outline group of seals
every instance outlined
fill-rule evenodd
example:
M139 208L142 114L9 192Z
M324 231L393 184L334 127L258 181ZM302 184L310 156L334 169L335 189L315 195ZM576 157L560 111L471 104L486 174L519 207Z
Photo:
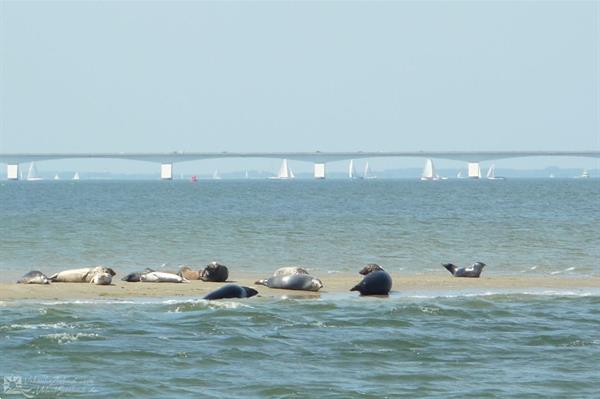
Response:
M229 276L228 269L226 266L213 261L208 265L201 271L196 271L192 270L189 266L182 266L179 271L178 275L185 278L189 280L200 280L208 282L226 282Z

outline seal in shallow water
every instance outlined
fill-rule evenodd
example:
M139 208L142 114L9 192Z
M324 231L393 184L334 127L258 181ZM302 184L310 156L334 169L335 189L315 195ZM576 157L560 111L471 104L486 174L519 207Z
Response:
M378 270L367 274L360 283L353 287L350 291L359 291L361 295L388 295L391 289L392 285L392 280L390 275L386 272L382 270Z
M206 295L203 299L208 300L222 299L229 298L248 298L257 295L259 292L252 288L232 284L228 284Z
M312 276L305 274L292 274L294 275L280 276L273 276L267 279L259 280L254 283L258 285L263 285L271 288L295 290L316 291L323 287L323 283L318 279Z
M482 271L485 266L484 262L476 262L469 267L459 268L451 263L443 264L441 265L445 268L455 277L467 277L476 278L480 277Z
M22 278L17 281L17 283L24 284L49 284L49 280L46 275L39 271L31 271L22 276Z

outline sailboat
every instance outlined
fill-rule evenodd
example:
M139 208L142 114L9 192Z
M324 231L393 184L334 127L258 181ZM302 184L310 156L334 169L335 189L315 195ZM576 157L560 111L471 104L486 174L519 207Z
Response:
M217 169L215 169L214 173L213 171L212 179L215 180L220 180L221 178L221 177Z
M78 172L75 172L74 176L73 176L72 180L80 180L80 177Z
M587 169L583 169L581 175L577 176L577 178L579 178L586 179L590 177L589 174L588 170Z
M440 180L440 176L436 173L434 165L432 160L431 159L427 159L426 163L421 176L420 180L427 181L429 181Z
M352 179L363 178L357 174L356 169L354 164L354 160L350 160L349 167L348 175L350 179Z
M34 162L31 162L28 170L27 177L27 181L37 181L42 180L42 178L38 176L38 173L36 168Z
M249 179L249 175L248 170L245 170L245 179Z
M502 177L499 177L495 176L495 166L493 163L489 168L486 176L488 180L503 180L506 178Z
M457 174L456 178L461 179L463 178L462 171L459 171Z
M278 172L277 176L273 176L269 178L271 179L294 179L295 177L292 170L289 168L287 159L283 159L282 164Z
M55 174L54 178L52 179L55 180L60 180L60 178L58 174Z
M376 179L376 177L377 176L373 175L368 162L366 162L363 174L363 179Z

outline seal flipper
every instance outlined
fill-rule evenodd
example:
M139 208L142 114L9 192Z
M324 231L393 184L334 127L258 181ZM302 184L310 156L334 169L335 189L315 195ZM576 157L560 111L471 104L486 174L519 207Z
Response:
M256 280L254 284L259 285L267 286L268 279L264 279L260 280Z
M457 267L454 265L450 263L442 264L442 266L445 268L453 275L455 274Z
M360 286L361 284L360 283L354 286L354 287L349 290L351 291L360 291Z
M58 273L56 273L54 274L47 279L50 281L55 282L58 277Z

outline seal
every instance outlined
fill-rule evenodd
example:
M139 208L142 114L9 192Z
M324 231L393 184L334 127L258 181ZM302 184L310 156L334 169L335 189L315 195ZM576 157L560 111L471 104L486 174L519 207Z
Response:
M109 273L112 277L116 274L113 269L100 266L96 266L98 267L75 269L71 269L59 272L52 275L49 279L53 282L90 282L95 274L100 273Z
M360 283L353 287L350 291L359 291L361 295L388 295L391 289L392 285L392 279L390 275L386 272L382 270L378 270L367 274Z
M319 291L323 286L321 280L307 274L292 274L294 275L280 276L273 276L267 279L259 280L254 284L267 286L269 288L310 291Z
M46 275L39 271L35 270L36 271L31 271L22 276L17 282L17 283L22 284L49 284L50 282Z
M448 270L454 277L462 277L479 278L483 269L486 265L482 262L475 262L469 267L458 268L458 267L450 263L442 264L442 266Z
M225 282L228 277L228 269L226 266L213 261L208 265L203 270L200 275L200 279L207 282Z
M176 274L154 271L148 273L144 273L140 275L140 282L164 282L177 283L188 282L190 281Z
M377 271L381 271L385 270L380 266L376 264L368 264L362 268L359 272L359 274L363 275L367 275L372 272Z
M139 272L134 272L127 275L120 279L123 281L130 282L140 282L141 275L147 273L154 272L155 270L148 268L147 268L143 270L145 271Z
M201 276L202 271L196 271L191 269L191 267L184 265L179 270L177 274L182 277L189 280L199 280Z
M284 276L296 274L303 274L307 275L309 274L304 268L300 267L290 266L292 267L282 267L278 269L274 272L272 276L276 277L277 276Z
M229 284L207 294L203 299L208 300L212 300L230 298L248 298L257 295L259 292L252 288L233 284Z
M90 284L103 285L110 285L112 281L112 276L110 273L106 272L97 272L99 273L95 273L90 281Z

